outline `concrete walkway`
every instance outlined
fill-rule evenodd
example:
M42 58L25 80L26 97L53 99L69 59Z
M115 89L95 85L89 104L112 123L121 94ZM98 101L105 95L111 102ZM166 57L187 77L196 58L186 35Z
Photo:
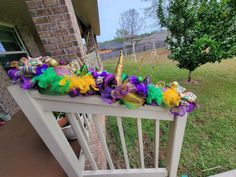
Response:
M215 175L209 177L236 177L236 170L232 170L230 171L229 171Z

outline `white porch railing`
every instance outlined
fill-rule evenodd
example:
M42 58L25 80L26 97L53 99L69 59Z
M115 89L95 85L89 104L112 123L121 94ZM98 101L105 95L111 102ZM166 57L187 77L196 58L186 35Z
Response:
M52 96L42 95L35 91L26 91L16 85L8 87L8 89L25 114L29 120L69 177L142 177L163 177L167 176L172 177L176 177L181 149L187 118L187 114L183 117L173 117L168 110L154 106L144 106L136 110L130 110L116 103L111 105L106 104L97 96L71 98L68 96ZM117 116L117 121L126 167L126 169L115 169L105 139L104 135L100 126L99 118L95 116L91 118L91 114L102 115ZM141 169L130 169L129 158L127 152L122 123L122 117L128 117L134 117L137 121L137 126L140 154L140 159ZM155 121L155 158L155 168L145 168L144 161L143 143L142 134L142 118L151 119ZM109 170L99 170L89 148L89 122L86 121L94 121L102 146L106 158L109 166ZM81 147L81 151L79 159L77 158L65 137L52 113L52 111L66 112L70 122L76 134L78 140ZM162 120L170 121L170 127L167 156L167 168L158 168L159 148L159 125ZM88 159L92 168L90 171L84 170L86 158Z

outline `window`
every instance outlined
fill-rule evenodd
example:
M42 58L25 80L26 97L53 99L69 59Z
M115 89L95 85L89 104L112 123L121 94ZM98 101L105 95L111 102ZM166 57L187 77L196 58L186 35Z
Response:
M1 24L0 22L0 63L6 71L10 68L10 62L13 61L19 61L21 57L26 57L28 54L17 32L13 26L9 25Z

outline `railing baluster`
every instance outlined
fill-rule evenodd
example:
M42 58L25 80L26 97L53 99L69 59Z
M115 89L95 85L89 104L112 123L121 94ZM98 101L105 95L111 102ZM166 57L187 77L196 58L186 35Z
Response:
M106 157L108 163L111 170L114 170L114 166L109 152L106 142L104 135L104 132L103 134L102 129L99 121L99 117L95 116L97 117L94 117L94 120L95 124L98 134L99 137L101 141L101 144L103 148L104 153Z
M83 132L85 139L86 137L86 139L88 143L90 141L88 133L86 130L84 126L84 122L82 120L83 116L82 118L78 113L76 113L74 114L81 128L82 134Z
M87 114L88 119L91 124L92 121L92 115L91 114Z
M85 165L85 159L86 159L85 155L82 150L82 148L80 152L79 159L78 158L79 162L79 166L78 164L79 171L84 171Z
M126 168L129 169L130 169L129 159L128 158L128 154L125 141L124 132L122 124L122 120L121 117L117 117L117 122L120 136L122 147L125 161L126 165Z
M155 120L155 168L158 168L159 152L159 148L160 134L160 122L159 120Z
M143 169L145 168L144 161L144 157L143 144L142 131L142 127L141 118L137 118L138 135L139 143L140 158L141 168Z
M91 125L89 121L88 120L88 115L84 113L83 116L85 123L87 126L89 133L91 130Z
M89 151L89 147L85 137L84 136L79 124L74 114L72 113L67 113L67 116L70 123L72 127L76 134L77 138L78 141L83 151L91 164L93 170L97 170L98 169L94 159L90 150Z

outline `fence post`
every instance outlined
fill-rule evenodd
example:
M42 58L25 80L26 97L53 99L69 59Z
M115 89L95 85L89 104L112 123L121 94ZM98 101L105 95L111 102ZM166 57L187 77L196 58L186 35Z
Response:
M167 162L168 176L171 177L176 177L177 175L178 166L179 162L181 149L183 141L184 134L185 132L185 128L187 120L187 113L182 117L175 117L174 121L170 122L169 136L168 141Z

